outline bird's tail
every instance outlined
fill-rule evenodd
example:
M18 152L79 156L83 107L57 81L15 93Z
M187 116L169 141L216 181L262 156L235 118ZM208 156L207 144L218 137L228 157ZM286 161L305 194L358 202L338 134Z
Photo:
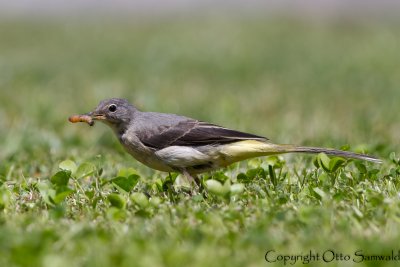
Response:
M382 160L373 156L368 155L364 154L347 151L340 150L327 148L313 147L298 146L288 145L290 146L283 145L284 152L282 153L304 153L315 154L324 153L328 155L355 159L368 161L378 163L382 163ZM286 149L286 151L284 147L288 147Z
M376 163L383 163L380 159L369 155L334 149L326 148L315 147L311 147L281 144L275 144L257 141L255 140L247 140L233 143L226 145L222 152L228 155L233 158L238 158L234 161L236 161L259 156L264 156L287 153L302 153L315 154L324 153L328 155L354 159L363 160Z

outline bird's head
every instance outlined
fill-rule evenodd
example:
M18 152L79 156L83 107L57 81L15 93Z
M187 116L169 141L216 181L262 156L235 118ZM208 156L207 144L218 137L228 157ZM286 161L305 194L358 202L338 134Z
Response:
M108 125L112 128L116 130L120 128L125 128L131 121L137 109L126 100L117 98L112 98L101 101L94 111L88 113L84 115L89 117L93 120L98 120Z

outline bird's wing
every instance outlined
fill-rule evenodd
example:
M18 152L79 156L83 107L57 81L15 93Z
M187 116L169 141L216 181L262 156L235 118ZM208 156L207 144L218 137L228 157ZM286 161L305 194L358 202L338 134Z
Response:
M268 140L267 138L251 134L229 129L216 125L184 117L171 114L162 115L165 116L156 120L147 120L142 125L147 125L147 127L141 127L141 131L135 132L143 144L158 150L170 146L197 146L225 144L243 140L257 140L264 141ZM149 116L149 118L154 118L154 116Z

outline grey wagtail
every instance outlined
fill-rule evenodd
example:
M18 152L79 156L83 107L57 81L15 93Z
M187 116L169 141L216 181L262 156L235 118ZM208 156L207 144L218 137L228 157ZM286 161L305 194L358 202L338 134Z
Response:
M68 119L72 122L85 122L93 126L96 119L111 127L125 149L137 160L151 168L167 172L179 172L187 176L189 180L193 182L193 175L227 166L233 163L251 158L286 153L310 153L314 154L323 152L328 155L357 159L380 163L380 159L368 155L333 149L280 144L274 144L264 137L248 133L238 131L179 115L140 111L125 99L114 98L101 101L95 110L86 114L72 116Z

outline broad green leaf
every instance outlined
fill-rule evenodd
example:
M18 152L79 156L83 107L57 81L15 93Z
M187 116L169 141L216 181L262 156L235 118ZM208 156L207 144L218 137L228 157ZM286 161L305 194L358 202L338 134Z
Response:
M71 189L67 187L62 187L56 191L56 195L53 198L54 203L57 204L58 204L65 200L65 198L75 192Z
M365 165L364 164L359 162L355 162L355 166L356 166L360 173L364 174L367 173L367 169Z
M276 168L281 168L283 165L284 161L283 161L277 156L270 156L266 158L265 163L272 166Z
M96 168L95 167L92 163L86 162L84 162L78 167L75 173L75 178L79 179L82 178L86 177L93 174L94 173Z
M207 188L211 193L219 195L223 192L223 187L221 183L219 181L210 179L206 181Z
M233 184L230 188L231 195L241 194L244 190L244 185L239 183L235 184Z
M318 162L319 166L321 166L325 171L330 172L330 167L329 169L330 163L330 158L324 153L319 153L317 157L318 158Z
M140 176L136 174L133 174L128 177L121 177L123 176L117 177L111 180L112 183L122 189L126 192L130 192L136 185L138 182L140 178Z
M159 206L161 203L162 202L160 198L158 197L151 197L149 201L152 206L155 207L159 207Z
M253 159L249 159L247 163L250 168L258 168L261 164L262 162L260 158L251 158Z
M230 191L230 180L227 180L223 186L219 181L215 180L207 180L206 183L208 189L211 193L219 196L223 196L227 195Z
M252 180L257 177L262 177L260 178L266 179L266 175L264 169L260 167L256 168L250 169L246 172L246 174L248 178L248 179Z
M118 194L112 193L107 196L107 198L112 207L119 208L117 209L122 209L124 208L126 203L122 196Z
M66 186L68 183L69 179L71 175L71 172L68 170L62 170L53 175L50 180L52 183L53 184L57 186Z
M243 173L239 173L237 176L237 181L245 183L247 183L251 182L251 180L247 175Z
M131 200L135 203L141 208L143 209L149 206L149 201L147 197L147 196L142 193L138 192L131 194Z
M66 160L62 161L59 165L59 167L60 169L69 171L73 174L77 170L77 166L74 161L70 160Z
M338 157L335 157L331 159L329 163L329 168L331 172L336 172L339 168L345 164L346 160L342 158Z
M224 182L229 179L225 174L224 172L220 171L221 172L217 172L213 174L213 179L218 181L222 183L223 182Z

